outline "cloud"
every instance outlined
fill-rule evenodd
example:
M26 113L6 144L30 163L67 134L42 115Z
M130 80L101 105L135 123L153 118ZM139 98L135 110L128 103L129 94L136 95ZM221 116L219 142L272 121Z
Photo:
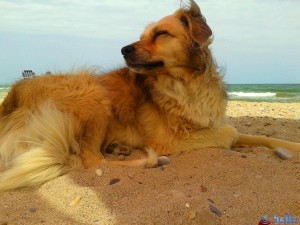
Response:
M130 32L136 33L142 29L150 20L159 18L164 15L173 11L165 10L170 8L171 2L161 2L154 7L151 1L142 1L138 2L131 0L124 1L120 0L109 1L111 0L88 0L82 1L78 0L72 1L59 1L55 0L47 1L10 1L0 1L0 12L1 16L0 27L0 31L35 33L55 33L67 35L84 36L94 37L113 38L124 36L125 33L130 36ZM173 0L173 3L178 2Z
M225 1L218 1L218 4L207 5L207 12L214 25L215 32L220 33L224 39L238 39L243 41L254 40L258 41L259 39L263 40L268 38L272 43L272 39L293 39L297 34L299 38L300 30L295 28L300 26L300 4L296 1L280 1L272 0L268 1L250 0L241 1L231 0Z
M0 40L0 60L4 62L5 66L0 68L0 74L12 73L23 68L31 68L37 63L46 65L53 64L60 68L66 68L70 65L99 61L100 66L105 62L100 60L110 58L112 62L118 54L116 61L122 60L119 50L123 45L135 41L148 23L155 21L175 11L180 6L180 0L85 0L45 0L41 1L29 0L0 0ZM291 70L285 73L299 82L300 66L300 44L298 40L300 36L300 3L296 0L271 0L267 1L255 0L197 0L203 13L212 29L214 34L214 41L212 48L217 61L226 66L228 77L239 77L243 73L243 69L247 68L247 73L262 75L259 66L273 67L273 71L279 75L287 68ZM28 49L32 51L31 61L27 63L26 53ZM74 55L67 61L63 56L68 58L67 55ZM16 61L21 65L17 69L15 65ZM84 59L80 52L86 52ZM58 44L52 40L60 40ZM44 48L42 52L38 50ZM101 42L101 46L97 44ZM43 70L42 66L39 70Z
M54 34L109 38L117 39L124 36L129 38L136 37L148 23L157 20L163 16L171 13L178 8L180 1L176 0L163 1L159 0L145 0L141 1L131 0L100 0L72 0L46 0L42 1L22 0L2 0L0 3L0 12L1 16L0 27L0 31ZM286 40L300 35L300 17L299 13L300 9L300 4L294 0L281 1L275 0L266 1L254 0L236 1L238 0L225 0L223 1L203 1L199 3L202 9L203 14L207 17L209 23L214 31L216 39L220 37L229 40L236 40L251 41L261 39L277 38Z

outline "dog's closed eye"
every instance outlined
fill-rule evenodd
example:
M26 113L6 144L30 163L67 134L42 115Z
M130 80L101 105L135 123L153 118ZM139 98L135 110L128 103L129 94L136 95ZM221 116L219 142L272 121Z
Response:
M153 40L154 42L158 37L163 36L170 36L175 37L168 32L169 31L163 30L159 30L161 31L157 31L154 35Z
M155 36L161 36L159 35L169 34L168 31L164 30L163 30L156 32Z

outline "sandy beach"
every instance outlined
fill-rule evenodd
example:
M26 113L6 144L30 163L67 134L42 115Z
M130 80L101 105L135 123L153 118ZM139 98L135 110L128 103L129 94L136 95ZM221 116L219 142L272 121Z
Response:
M256 148L242 148L230 150L220 149L204 149L185 154L169 156L170 164L156 168L148 169L117 167L102 165L97 167L70 173L48 182L41 187L1 193L0 210L0 225L67 224L127 224L189 224L212 225L257 225L263 215L268 215L274 225L276 218L286 218L286 213L300 224L300 153L293 153L293 158L286 160L282 160L269 149L258 147ZM300 142L300 103L271 103L230 101L228 105L229 122L233 124L240 132L259 135L265 135L292 141ZM132 153L127 159L139 157L139 153ZM117 159L113 155L108 158Z

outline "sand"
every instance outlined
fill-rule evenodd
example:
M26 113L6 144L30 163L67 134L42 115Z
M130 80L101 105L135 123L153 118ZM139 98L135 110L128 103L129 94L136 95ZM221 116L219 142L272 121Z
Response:
M253 148L238 149L234 151L222 149L203 149L187 154L169 156L171 163L162 167L147 169L116 167L104 165L89 169L70 173L48 182L40 187L4 193L0 193L0 225L25 224L155 224L191 224L210 225L214 224L239 225L257 225L263 215L268 215L274 224L276 218L285 217L287 213L300 223L300 153L294 153L292 158L288 160L279 159L271 150L259 147ZM254 103L230 101L228 110L229 122L238 128L242 133L259 134L300 142L300 103ZM128 158L138 157L136 152Z

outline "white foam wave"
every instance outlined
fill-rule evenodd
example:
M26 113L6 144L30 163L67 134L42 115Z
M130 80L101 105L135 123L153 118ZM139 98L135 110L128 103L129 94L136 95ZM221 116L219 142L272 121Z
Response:
M256 97L272 97L276 96L276 93L268 92L261 93L257 92L231 92L227 93L231 96L238 97L253 97L251 98Z

